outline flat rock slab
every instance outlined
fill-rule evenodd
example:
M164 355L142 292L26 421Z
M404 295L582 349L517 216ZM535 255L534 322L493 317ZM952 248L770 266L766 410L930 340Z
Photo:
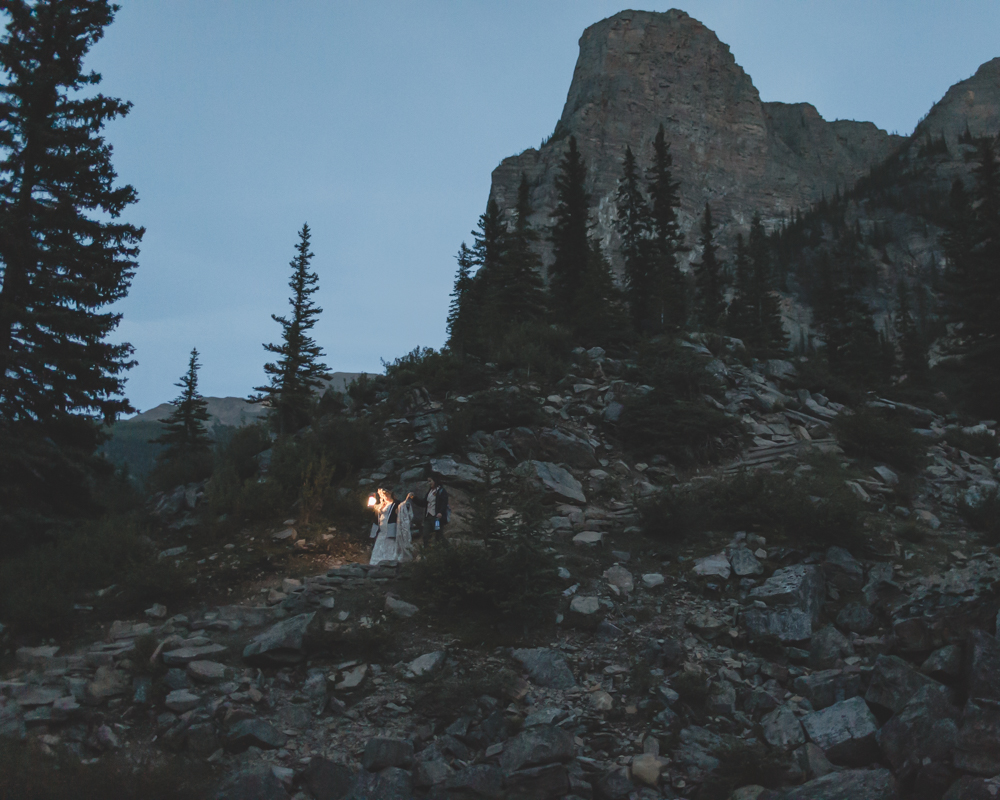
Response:
M288 738L266 721L258 719L245 719L234 724L228 732L225 738L225 748L231 752L245 752L251 745L263 749L277 749L285 745Z
M171 691L167 696L165 702L165 706L171 711L178 714L182 714L195 708L201 704L201 697L184 689Z
M656 573L649 573L641 575L641 578L644 585L647 589L652 589L660 586L665 583L665 578L662 574Z
M225 680L227 673L227 668L221 663L210 661L195 661L187 663L186 672L189 677L196 681L204 683L217 683Z
M632 574L626 569L619 565L615 565L604 571L603 576L608 583L613 586L626 593L631 592L634 588L634 582Z
M897 800L897 789L894 777L887 768L847 770L831 773L781 793L768 793L763 796L775 800Z
M391 595L387 595L385 603L385 610L401 618L407 619L413 616L419 612L419 608L415 605L399 599Z
M565 659L555 651L548 648L531 648L529 649L516 649L511 653L527 672L534 683L543 687L561 689L568 689L576 686L575 678Z
M603 544L604 536L604 532L598 531L582 531L574 536L572 540L574 545L583 546L591 546Z
M224 654L229 651L226 646L218 644L211 644L199 647L185 647L163 653L162 657L164 665L171 666L185 666L193 661L210 659Z
M305 633L315 616L315 611L293 617L277 623L253 639L243 651L243 659L250 665L279 666L299 663L305 659L304 644Z
M691 571L698 575L704 577L714 577L722 580L726 580L730 577L731 571L731 565L727 556L724 553L720 553L697 559Z
M413 744L410 740L384 737L376 737L367 742L361 759L363 767L370 772L376 772L389 767L408 768L413 764L414 750Z
M583 491L582 484L565 468L553 463L538 461L529 461L531 470L543 487L564 498L586 504L586 497Z
M445 658L445 651L435 651L420 656L409 663L406 668L406 676L412 679L425 677L437 671L443 663Z
M592 615L598 612L600 608L600 603L599 598L592 596L582 596L578 595L573 597L570 603L570 609L572 612L586 616Z
M571 761L575 755L574 737L566 730L552 726L538 726L525 731L506 743L500 761L501 768L507 773L531 767L558 762L563 763Z

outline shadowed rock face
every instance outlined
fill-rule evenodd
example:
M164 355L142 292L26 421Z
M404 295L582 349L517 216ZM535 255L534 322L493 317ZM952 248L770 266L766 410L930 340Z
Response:
M995 135L1000 127L1000 56L981 65L973 76L952 86L941 100L935 104L916 130L917 140L925 133L938 138L943 132L950 147L955 144L968 125L969 131L975 136Z
M681 183L681 227L691 231L707 200L713 205L713 215L721 225L720 241L726 245L737 227L748 225L754 211L774 220L850 184L887 155L900 140L870 124L847 121L826 122L810 104L763 103L750 78L711 29L679 10L664 13L625 11L587 28L580 40L580 53L564 110L552 138L540 148L505 159L492 175L492 194L505 209L513 208L522 170L533 184L534 225L545 229L555 202L554 178L569 135L575 135L587 167L597 233L616 259L614 192L625 147L630 144L642 167L648 164L658 126L663 123L674 160L674 177Z

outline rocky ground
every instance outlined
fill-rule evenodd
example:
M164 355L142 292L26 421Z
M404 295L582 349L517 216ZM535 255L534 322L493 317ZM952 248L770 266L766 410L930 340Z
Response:
M1000 557L960 523L956 506L995 487L1000 465L945 445L947 419L913 408L928 442L928 464L902 494L898 472L885 465L851 464L850 488L873 509L863 552L837 547L785 546L753 531L710 534L674 545L645 537L637 508L660 491L707 485L741 469L795 472L821 452L845 462L830 427L844 407L798 388L794 362L743 363L732 357L713 358L707 366L725 385L725 397L710 401L743 420L751 440L727 462L695 473L680 473L662 457L645 464L628 459L609 432L628 394L644 390L619 378L621 367L598 349L578 353L577 369L551 395L530 384L497 383L501 390L538 398L550 425L473 434L466 452L432 456L453 411L469 398L435 399L416 391L405 414L386 422L386 463L358 481L361 489L383 484L415 489L430 472L450 486L456 515L449 537L467 539L468 493L482 480L488 452L532 473L546 496L550 516L538 534L558 560L563 589L557 619L514 642L457 627L418 605L407 565L369 566L358 534L286 523L247 532L224 544L185 544L186 519L198 515L197 486L158 499L176 543L160 556L189 563L198 581L213 587L200 607L173 610L154 604L141 619L119 620L81 641L19 647L0 685L0 737L32 741L41 751L97 761L116 751L211 764L219 784L210 794L219 798L606 798L682 797L802 800L996 797L1000 787L1000 649L995 637L1000 599ZM287 555L283 576L256 567L278 551Z

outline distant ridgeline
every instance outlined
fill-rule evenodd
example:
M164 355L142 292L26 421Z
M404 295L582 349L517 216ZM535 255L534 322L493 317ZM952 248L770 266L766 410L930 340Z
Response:
M174 407L171 403L164 403L130 418L116 422L111 429L111 437L102 445L102 451L115 466L127 465L128 472L133 478L142 479L153 469L161 446L149 442L163 433L161 421L168 418ZM268 410L264 404L251 402L239 397L206 397L210 419L206 427L215 443L223 443L237 428L265 421ZM351 381L359 377L359 373L336 372L325 382L320 394L327 391L344 392Z
M823 120L812 105L762 102L753 82L711 30L681 11L663 13L623 11L586 29L566 103L553 133L541 145L505 159L493 172L490 198L470 247L462 246L449 323L451 349L503 364L510 353L542 339L549 322L559 322L578 344L606 344L616 336L717 330L743 339L753 355L782 352L820 355L831 371L861 389L903 383L937 365L996 374L1000 351L1000 186L997 137L1000 126L1000 57L983 64L975 75L953 86L907 137L887 133L868 122ZM973 393L985 399L975 413L996 415L997 393L981 381ZM967 375L942 388L961 393Z

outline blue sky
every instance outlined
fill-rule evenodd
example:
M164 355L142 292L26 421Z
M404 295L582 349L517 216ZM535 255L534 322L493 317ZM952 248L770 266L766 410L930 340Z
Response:
M263 379L264 343L279 335L270 313L286 313L290 257L303 221L311 225L323 314L315 332L334 371L371 371L418 345L440 347L445 337L444 320L455 267L454 255L485 207L491 171L502 158L537 144L551 132L563 108L583 28L624 8L601 0L543 0L384 2L380 0L122 0L119 15L88 60L104 77L103 91L134 102L132 114L107 128L120 178L138 188L140 200L128 217L147 228L137 275L122 310L120 338L134 343L139 364L130 374L127 395L140 410L173 398L192 345L202 353L201 390L208 395L245 395ZM679 6L719 34L766 100L812 102L824 117L869 120L888 130L906 134L948 88L1000 53L1000 4L993 0L752 0L694 0ZM649 2L643 9L667 10L672 4Z

